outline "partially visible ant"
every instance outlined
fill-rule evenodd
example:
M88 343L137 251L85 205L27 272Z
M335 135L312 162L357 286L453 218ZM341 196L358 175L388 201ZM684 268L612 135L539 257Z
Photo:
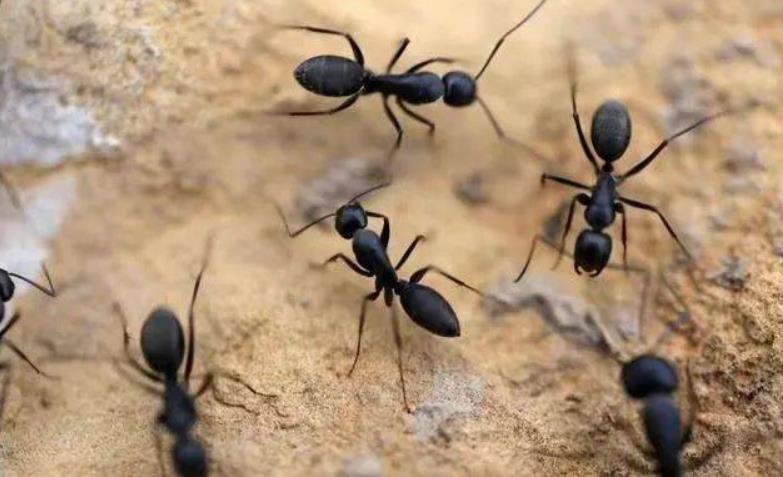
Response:
M326 214L316 219L294 231L291 230L283 212L278 204L274 204L277 212L283 222L286 231L290 238L294 238L313 226L320 223L329 218L335 217L335 228L342 238L349 240L352 239L357 230L366 228L368 224L368 217L377 218L381 218L384 223L384 230L387 237L386 242L388 241L389 218L382 214L365 210L358 200L377 190L390 186L390 182L381 183L357 194L342 205L333 213Z
M646 157L625 173L616 174L613 163L622 157L630 143L632 127L630 116L625 106L617 100L609 100L603 103L594 114L592 122L591 141L596 154L604 162L600 166L588 144L583 131L576 103L577 85L574 62L572 58L568 65L573 118L582 148L596 175L596 184L591 186L560 176L545 174L541 176L542 187L548 180L589 192L575 195L571 202L565 227L559 248L560 252L555 267L559 264L564 252L566 239L570 230L577 203L586 207L584 217L589 227L582 230L576 241L574 252L574 270L579 274L586 272L592 277L599 275L610 260L612 249L612 238L603 231L613 224L618 213L622 216L623 263L627 263L627 240L626 205L657 214L670 235L690 259L690 254L664 215L654 206L621 196L617 190L625 181L641 172L652 163L671 141L715 119L736 112L731 109L726 109L703 118L666 138ZM527 263L515 281L520 281L527 269L535 247L531 248Z
M195 325L194 307L202 279L208 263L208 251L194 284L188 312L188 339L186 343L181 325L175 313L167 307L159 306L152 311L142 327L140 344L142 352L149 369L146 368L130 354L129 345L130 337L127 330L127 319L119 304L115 303L114 309L122 321L124 350L127 361L138 373L153 383L163 383L164 389L162 394L164 406L156 421L168 430L174 437L175 443L171 450L171 457L178 475L184 477L203 477L208 475L207 453L202 443L190 434L197 421L195 399L202 395L212 384L213 378L212 374L208 374L196 392L191 394L189 390L190 376L193 368L195 347ZM188 347L183 379L179 381L178 374ZM160 396L160 391L145 386L144 389Z
M50 297L56 297L56 292L49 273L45 265L41 265L48 284L48 288L41 285L30 279L19 274L2 269L0 269L0 322L1 324L5 317L6 304L13 298L15 292L16 286L12 278L17 278L31 285ZM36 367L21 349L8 339L4 335L18 322L21 317L20 311L16 311L11 317L8 324L0 331L0 342L8 346L16 355L22 359L29 365L39 374L46 375L40 369Z
M697 412L697 401L690 372L689 362L686 362L686 372L688 376L688 400L690 404L688 420L683 424L678 407L672 397L679 387L679 380L675 364L654 352L672 333L691 320L687 306L682 298L661 275L661 281L686 311L680 314L675 323L670 323L648 350L632 355L619 350L607 330L596 320L597 324L612 357L621 367L620 378L624 390L629 397L642 402L641 416L647 440L654 450L658 466L658 472L663 477L678 477L682 476L681 452L683 448L691 439L693 426Z
M407 105L420 105L433 103L442 98L447 105L454 107L463 107L478 103L484 111L499 137L504 140L508 139L486 103L478 95L477 83L508 36L525 24L547 1L541 0L525 17L498 40L484 64L475 76L463 71L451 71L441 77L434 73L421 70L430 65L436 63L450 64L456 62L453 58L435 57L417 63L403 73L392 73L393 68L411 41L406 37L392 56L384 74L376 74L365 68L363 52L352 36L347 33L318 27L294 25L283 26L284 29L302 30L316 33L341 36L347 40L353 52L354 59L331 55L323 55L311 58L300 64L294 71L295 80L305 89L316 94L329 97L349 97L335 108L324 110L273 113L291 116L314 116L334 114L350 107L363 95L378 93L382 94L384 111L398 134L391 154L400 147L403 135L403 129L389 104L389 97L394 95L398 107L408 116L428 127L431 135L436 127L432 121L411 110Z
M353 373L359 358L367 304L376 300L383 292L385 304L391 309L393 333L398 354L397 360L405 410L411 412L407 397L402 362L402 343L397 315L393 303L394 295L399 296L401 304L406 313L415 323L433 334L443 337L459 337L461 332L459 321L453 309L446 299L435 290L420 283L427 273L434 272L461 286L483 296L481 292L459 279L432 265L420 269L412 274L408 281L399 278L397 272L406 262L418 244L426 238L422 235L417 236L408 247L398 262L393 266L387 252L389 232L388 221L380 238L374 231L364 228L356 229L352 239L352 246L356 262L340 252L322 263L321 268L339 260L360 275L375 279L375 290L364 297L359 318L358 335L355 356L347 376Z

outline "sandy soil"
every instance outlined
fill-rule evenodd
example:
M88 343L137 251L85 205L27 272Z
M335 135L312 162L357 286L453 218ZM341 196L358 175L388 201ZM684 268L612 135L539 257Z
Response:
M422 109L441 126L433 141L419 125L405 120L407 136L394 168L394 185L368 200L367 205L392 217L391 257L398 257L417 233L429 236L405 269L433 263L505 298L512 307L501 312L438 277L431 280L459 312L463 334L458 340L437 339L404 320L405 370L414 414L403 413L388 313L379 303L370 309L360 365L348 379L361 296L371 290L369 282L340 268L316 272L308 264L350 248L332 230L315 230L292 242L283 233L270 201L278 200L296 223L378 180L376 167L394 137L377 98L366 98L350 111L328 119L291 119L263 116L264 109L317 108L331 103L300 90L290 73L303 58L324 53L348 54L342 40L274 30L272 24L299 22L351 30L364 48L368 64L380 70L403 35L413 40L401 66L435 55L454 55L476 70L499 34L533 5L522 1L173 1L5 0L0 8L6 146L0 157L10 178L28 191L54 180L76 181L76 197L58 233L50 239L47 260L61 293L55 301L29 292L17 303L27 318L9 334L56 379L42 379L8 353L8 388L0 435L2 472L9 476L158 475L153 422L160 405L119 371L111 359L121 354L120 329L111 304L119 301L130 316L134 337L151 307L166 302L183 315L207 235L216 233L215 251L198 306L196 375L212 369L234 374L274 398L260 397L224 378L199 403L199 436L208 445L214 475L387 475L652 475L655 467L644 444L636 404L623 397L616 364L596 346L595 316L628 338L617 345L638 350L682 311L673 296L657 286L643 337L633 330L640 280L610 270L595 281L576 277L568 264L549 272L553 254L542 250L530 275L516 288L508 284L522 265L532 237L547 225L556 232L568 191L553 186L541 192L537 179L544 170L589 181L590 172L571 126L562 44L568 36L578 45L581 108L586 119L606 97L627 102L635 122L633 143L621 169L652 149L663 136L704 113L754 99L764 102L755 112L723 119L682 140L624 189L626 194L661 206L694 253L697 264L688 266L654 215L631 212L630 259L662 270L684 299L695 324L658 349L691 373L698 411L693 440L683 455L690 476L783 475L783 348L777 335L783 330L783 259L782 122L783 8L777 0L550 1L531 25L510 39L481 83L482 93L511 134L554 158L543 162L497 140L478 108L452 110L440 104Z

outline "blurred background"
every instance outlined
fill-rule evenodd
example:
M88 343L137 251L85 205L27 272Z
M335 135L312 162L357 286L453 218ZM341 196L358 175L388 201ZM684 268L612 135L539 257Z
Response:
M380 301L369 308L361 360L349 379L361 296L371 291L371 282L340 267L315 272L308 264L351 249L328 226L289 241L271 204L279 202L293 224L303 223L383 179L385 156L395 137L377 96L362 97L355 107L332 117L291 118L267 116L264 111L321 109L337 103L302 90L291 73L303 59L322 54L351 55L344 39L275 29L280 24L307 24L351 32L364 50L368 67L380 72L404 36L412 40L397 69L434 56L457 57L459 69L477 72L497 39L535 5L529 0L414 1L4 0L0 6L0 158L3 172L21 191L24 213L0 197L0 266L36 277L45 259L60 290L57 299L24 292L13 302L24 318L8 335L53 377L45 380L7 352L0 438L0 469L7 476L159 475L155 419L161 403L138 387L113 361L121 355L121 329L111 305L118 301L130 316L134 353L141 324L153 306L166 302L183 317L207 235L216 232L215 248L197 309L196 376L213 369L238 376L273 397L262 398L225 379L199 401L199 436L209 448L213 476L281 475L405 476L652 475L655 470L640 427L637 404L625 398L596 323L604 323L622 349L645 349L673 319L688 316L692 323L658 348L693 379L695 401L679 396L684 409L697 411L694 437L683 456L688 475L779 475L783 473L783 367L781 285L783 246L781 176L783 74L783 4L777 0L549 1L531 21L507 40L478 87L509 135L539 150L546 160L499 140L478 106L456 109L439 102L416 110L439 124L432 140L421 125L400 116L407 134L390 170L395 183L364 202L393 221L390 255L394 261L417 234L428 235L402 274L433 263L500 297L506 305L489 304L437 277L427 280L454 304L463 328L460 339L442 340L403 320L404 366L413 414L403 412L389 314ZM629 261L649 268L654 279L643 333L638 326L641 277L609 270L595 280L577 276L567 259L553 272L555 253L542 247L524 281L512 286L536 233L558 238L572 191L555 185L540 189L540 173L551 172L590 183L593 171L581 152L571 118L565 47L569 40L579 68L579 104L584 126L604 99L624 101L634 121L632 145L616 166L623 171L651 151L662 138L708 113L756 100L762 105L751 112L725 117L678 140L650 167L623 187L623 194L661 207L696 258L689 264L653 213L629 212ZM172 442L164 435L163 461L172 473L167 451ZM585 221L578 213L568 248ZM618 220L614 261L621 260ZM661 272L677 293L659 286Z

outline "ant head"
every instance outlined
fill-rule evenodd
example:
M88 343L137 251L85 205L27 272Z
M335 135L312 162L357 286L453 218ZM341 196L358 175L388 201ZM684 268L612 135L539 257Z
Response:
M190 438L184 438L177 441L172 449L172 456L178 475L186 477L205 477L208 473L207 458L206 451L200 443Z
M574 256L574 268L579 275L583 271L587 272L592 276L598 276L608 263L612 252L612 241L611 237L604 233L588 229L584 229L579 235L576 242Z
M458 71L452 71L443 76L442 80L445 87L444 102L450 106L459 107L471 105L476 100L477 94L477 87L475 79L466 73Z
M678 377L674 365L665 359L654 355L646 354L639 356L624 364L621 373L621 379L626 392L629 396L635 399L642 399L654 394L668 394L674 392L678 386Z
M15 291L15 285L7 271L0 269L0 299L2 302L6 302L10 300L13 296Z
M349 202L338 209L335 215L335 228L342 237L346 239L352 239L356 231L367 227L368 222L367 213L359 202Z
M602 104L594 114L591 129L591 138L594 150L599 157L607 162L614 162L624 154L628 147L631 139L632 127L631 119L627 109L621 102L614 100L608 100Z
M168 377L175 376L183 360L185 352L185 346L183 330L175 314L167 308L159 307L152 311L142 327L140 343L145 360L151 369Z

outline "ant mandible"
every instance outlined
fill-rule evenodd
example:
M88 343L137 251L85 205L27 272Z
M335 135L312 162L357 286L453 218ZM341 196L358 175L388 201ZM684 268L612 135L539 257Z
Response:
M542 187L548 180L589 192L575 195L571 201L567 220L560 244L557 265L563 257L566 239L571 226L577 203L586 207L584 216L589 228L585 228L577 238L574 251L574 269L579 275L584 271L594 277L600 274L609 261L612 250L612 238L603 231L613 224L618 213L622 218L623 263L627 263L627 239L626 206L640 209L657 214L670 235L690 259L690 254L664 215L654 206L620 195L618 189L626 180L638 174L648 167L673 140L717 118L736 112L730 108L702 118L692 124L664 139L649 155L623 174L616 174L613 164L623 156L630 143L632 127L631 118L625 106L617 100L608 100L599 107L592 118L591 141L596 154L603 164L599 164L589 146L582 128L576 102L577 86L575 68L571 60L568 66L571 93L572 115L582 148L596 175L595 186L590 186L562 176L547 174L541 176ZM531 248L526 264L514 282L521 280L527 270L535 250L535 242Z
M417 121L428 126L430 134L434 133L436 126L432 121L411 110L407 105L420 105L433 103L442 98L447 105L454 107L463 107L478 103L484 111L500 139L508 139L488 106L478 94L477 84L506 38L527 22L547 1L541 0L526 16L499 39L482 67L475 76L463 71L450 71L442 77L422 69L434 63L452 64L455 59L444 57L434 57L415 64L403 73L392 73L393 68L411 41L405 38L392 57L384 74L376 74L365 68L363 51L349 33L309 26L289 25L282 28L332 35L343 36L349 43L354 55L354 59L331 55L323 55L311 58L300 64L294 71L294 77L301 86L312 93L329 97L348 97L345 101L331 109L315 111L304 111L273 113L290 116L308 116L331 115L351 107L363 95L378 93L382 94L384 111L398 134L391 153L400 148L404 130L389 104L389 97L394 95L398 107L407 115Z

